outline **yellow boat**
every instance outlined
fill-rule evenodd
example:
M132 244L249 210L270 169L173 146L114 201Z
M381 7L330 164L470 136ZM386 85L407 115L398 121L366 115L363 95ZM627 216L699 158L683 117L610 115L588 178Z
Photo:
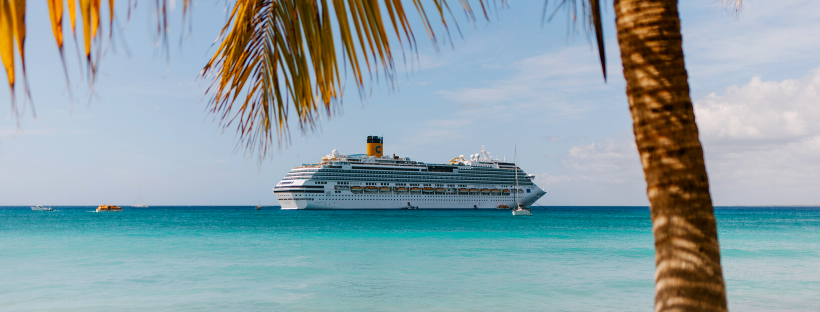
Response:
M104 211L122 211L122 208L118 206L112 205L100 205L96 210L97 212Z

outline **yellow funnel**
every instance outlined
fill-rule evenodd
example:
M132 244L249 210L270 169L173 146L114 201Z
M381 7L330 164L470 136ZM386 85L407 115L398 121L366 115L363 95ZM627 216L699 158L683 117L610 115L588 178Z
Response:
M383 157L383 138L376 136L368 136L367 141L367 155L370 156Z

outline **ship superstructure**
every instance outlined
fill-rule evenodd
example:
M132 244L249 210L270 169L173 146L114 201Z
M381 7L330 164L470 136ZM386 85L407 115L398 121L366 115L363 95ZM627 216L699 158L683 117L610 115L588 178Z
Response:
M477 153L466 158L462 155L452 159L448 164L429 164L394 155L383 157L383 137L368 136L368 154L342 155L336 150L323 157L320 163L302 165L293 169L272 189L283 209L492 209L517 207L515 192L522 206L528 207L546 193L531 181L536 177L527 174L513 163L492 158L483 148ZM516 173L518 178L518 187L516 187Z

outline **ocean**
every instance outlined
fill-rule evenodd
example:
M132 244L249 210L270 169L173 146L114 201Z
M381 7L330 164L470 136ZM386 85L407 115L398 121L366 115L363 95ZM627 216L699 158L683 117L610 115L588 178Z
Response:
M56 207L54 212L35 212L26 207L0 207L0 311L652 311L654 294L654 248L648 207L534 207L532 217L512 217L509 210L285 211L272 207L176 207L128 208L121 212L95 213L93 207ZM820 311L820 207L718 207L716 212L730 311Z

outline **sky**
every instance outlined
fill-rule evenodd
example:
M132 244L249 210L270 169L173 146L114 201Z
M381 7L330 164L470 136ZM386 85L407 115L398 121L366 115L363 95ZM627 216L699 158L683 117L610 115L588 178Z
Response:
M365 153L367 135L384 135L385 154L395 154L430 163L442 163L460 155L474 154L483 145L495 156L511 160L516 148L519 166L538 177L535 182L548 192L537 205L647 205L646 186L634 142L611 5L607 2L603 13L608 79L604 83L596 50L583 32L570 30L562 13L541 27L542 2L516 2L473 27L457 13L464 38L453 32L452 38L436 53L413 10L410 17L418 44L418 55L406 50L407 62L397 57L398 75L394 88L373 75L362 98L349 80L337 114L322 116L315 131L303 131L292 122L289 142L260 163L257 156L237 148L234 128L223 129L207 111L206 81L197 77L214 50L213 43L227 17L223 1L195 1L190 33L180 31L180 8L171 8L170 53L168 60L157 42L155 17L149 4L134 11L130 20L119 19L113 49L104 56L90 105L71 36L66 33L66 56L74 98L70 99L44 1L28 2L27 71L37 119L28 108L18 121L11 113L9 89L0 87L0 109L8 112L0 122L0 205L133 205L141 192L143 204L157 205L278 205L270 189L294 166L316 162L336 148L343 154ZM746 1L739 15L719 2L696 0L679 2L685 59L714 205L819 205L820 175L820 41L820 2L808 0Z

